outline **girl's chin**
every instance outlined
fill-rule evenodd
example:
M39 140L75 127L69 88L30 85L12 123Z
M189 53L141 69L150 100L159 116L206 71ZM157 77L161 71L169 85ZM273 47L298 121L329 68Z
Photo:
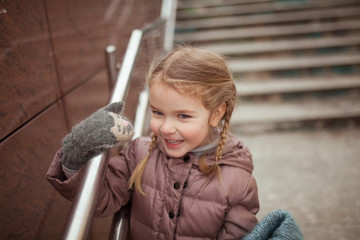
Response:
M179 153L175 153L172 151L166 151L169 156L173 158L179 158L183 157L186 153L182 153L178 152Z
M179 158L183 156L187 153L185 150L181 149L181 143L180 145L175 147L173 146L169 147L168 144L165 144L165 149L168 155L174 158Z

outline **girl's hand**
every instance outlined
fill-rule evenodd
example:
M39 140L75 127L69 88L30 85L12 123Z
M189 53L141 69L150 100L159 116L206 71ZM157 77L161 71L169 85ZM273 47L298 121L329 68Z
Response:
M106 150L120 145L120 144L130 140L133 134L133 125L123 116L121 114L124 104L121 102L115 102L100 109L74 127L71 133L66 136L63 140L63 148L62 163L65 168L69 170L78 170L92 157Z

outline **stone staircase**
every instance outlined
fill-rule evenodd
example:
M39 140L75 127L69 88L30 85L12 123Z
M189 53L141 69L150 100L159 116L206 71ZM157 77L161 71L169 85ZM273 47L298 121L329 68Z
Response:
M352 125L359 122L360 114L360 0L219 0L181 0L178 4L175 41L179 43L183 43L216 52L226 56L229 65L233 72L239 95L239 103L232 120L232 130L239 133L250 132L325 127L334 127Z

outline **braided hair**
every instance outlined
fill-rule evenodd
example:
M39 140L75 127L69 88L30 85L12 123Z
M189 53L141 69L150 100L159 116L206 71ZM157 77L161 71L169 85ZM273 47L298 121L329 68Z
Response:
M144 159L137 165L131 176L129 180L128 188L131 189L132 189L133 186L135 186L135 189L144 195L145 194L142 189L141 186L141 179L148 161L150 155L156 144L157 136L153 134L152 137L152 139L149 147L148 152Z

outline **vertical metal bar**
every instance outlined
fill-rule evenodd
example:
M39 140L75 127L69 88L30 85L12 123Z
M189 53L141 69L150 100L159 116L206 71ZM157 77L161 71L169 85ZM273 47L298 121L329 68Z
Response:
M166 19L165 33L164 36L164 48L165 52L169 52L172 48L173 47L174 35L176 18L177 0L163 0L163 3L161 11L161 17Z
M129 228L130 222L130 205L126 205L128 206L123 206L120 211L117 211L114 215L110 232L109 236L109 240L126 240L128 235Z
M112 89L116 82L117 74L118 73L117 68L117 61L116 50L116 46L112 45L109 45L106 49L106 53L107 69L109 80L110 89Z
M146 130L145 128L146 124L145 124L148 120L148 116L149 98L149 94L148 89L146 89L142 91L139 96L139 101L136 113L136 118L134 124L134 132L133 139L135 139L139 137L144 135Z

